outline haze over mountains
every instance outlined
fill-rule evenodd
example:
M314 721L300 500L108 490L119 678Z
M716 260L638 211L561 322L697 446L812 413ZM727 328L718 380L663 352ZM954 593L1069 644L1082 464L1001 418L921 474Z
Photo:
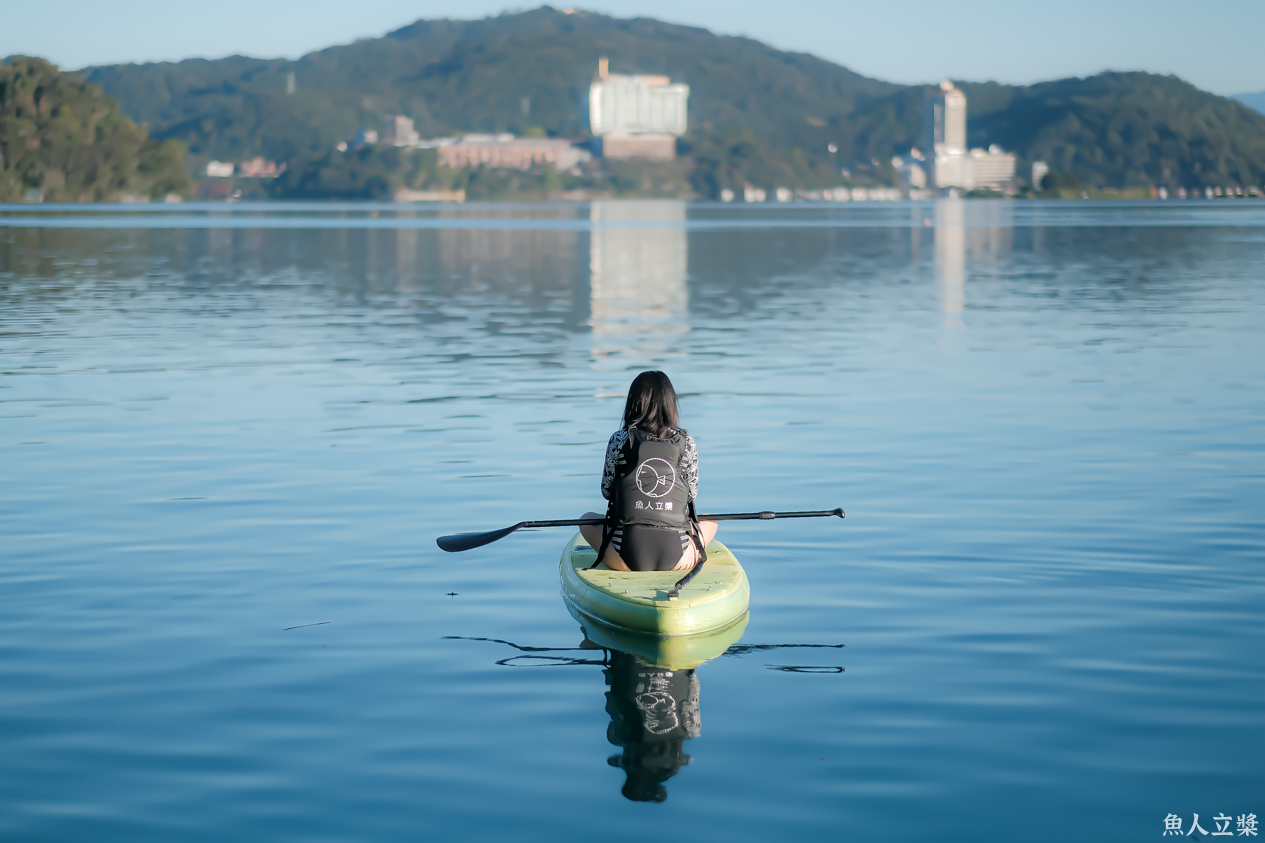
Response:
M680 146L694 170L691 183L701 196L747 182L765 186L822 187L840 184L839 168L907 153L919 140L923 88L875 80L810 55L780 51L755 41L647 19L623 20L586 12L567 13L548 8L472 21L420 21L383 36L313 52L295 61L243 57L87 68L84 72L156 138L185 141L196 166L210 159L239 160L258 155L295 166L321 159L360 128L380 129L386 114L407 113L424 136L503 131L581 138L587 134L587 89L599 57L607 56L616 72L662 73L690 85L690 130ZM996 143L1018 154L1021 168L1037 158L1093 187L1256 185L1265 184L1265 116L1236 101L1202 91L1178 78L1151 74L1110 72L1083 79L1064 79L1027 86L958 82L968 96L970 145ZM288 74L293 73L297 90L287 95Z
M1261 113L1265 114L1265 91L1235 95L1231 98Z

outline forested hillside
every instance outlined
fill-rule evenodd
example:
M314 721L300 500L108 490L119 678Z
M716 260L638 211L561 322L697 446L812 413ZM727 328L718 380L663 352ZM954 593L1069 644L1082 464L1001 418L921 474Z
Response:
M969 130L973 143L995 143L1020 152L1027 160L1046 160L1052 169L1073 175L1089 187L1265 185L1265 116L1236 101L1205 92L1177 78L1137 72L1123 73L1108 72L1084 79L1065 79L1024 87L963 84L969 102Z
M123 115L117 103L92 84L88 84L75 74L60 73L56 67L38 58L20 58L0 67L0 201L40 198L46 201L97 201L130 198L161 198L170 193L188 194L193 186L185 167L183 145L176 140L157 141L147 137L145 131Z
M587 134L587 89L599 57L609 56L613 71L661 73L690 84L690 132L681 142L694 192L706 196L748 182L763 186L824 187L840 184L840 167L848 167L853 177L883 178L882 162L918 143L923 88L873 80L809 55L778 51L751 39L717 36L708 31L646 19L622 20L585 12L567 13L548 8L472 21L420 21L385 36L314 52L294 61L244 58L90 68L87 76L119 100L130 117L147 123L155 137L177 139L189 145L194 163L261 155L305 172L328 157L334 145L361 128L380 129L386 114L409 114L424 137L456 133L542 130L551 136L582 137ZM1236 102L1201 91L1175 78L1139 73L1106 73L1086 79L1066 79L1026 87L968 83L970 141L977 146L995 142L1019 154L1022 173L1030 160L1043 159L1091 187L1242 185L1265 183L1265 117ZM297 86L286 93L291 72ZM864 173L874 159L881 167Z

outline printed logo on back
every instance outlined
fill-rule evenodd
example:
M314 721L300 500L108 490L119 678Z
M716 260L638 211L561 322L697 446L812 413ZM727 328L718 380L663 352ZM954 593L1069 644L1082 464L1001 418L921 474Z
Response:
M665 496L674 488L676 480L675 468L666 460L655 456L644 461L638 466L636 474L636 481L638 489L649 498L657 498Z

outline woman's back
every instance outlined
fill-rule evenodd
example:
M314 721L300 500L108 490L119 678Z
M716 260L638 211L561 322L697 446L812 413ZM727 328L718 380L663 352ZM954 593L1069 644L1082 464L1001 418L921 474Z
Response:
M695 440L680 427L676 393L666 374L656 371L640 373L630 387L624 411L624 425L608 439L600 490L608 505L603 528L585 530L585 538L598 549L603 562L614 569L641 571L690 569L702 556L702 549L717 531L714 521L701 526L693 516L693 504L698 492L698 455Z

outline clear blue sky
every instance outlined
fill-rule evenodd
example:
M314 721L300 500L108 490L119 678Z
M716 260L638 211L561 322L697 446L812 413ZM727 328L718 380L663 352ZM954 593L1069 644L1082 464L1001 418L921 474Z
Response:
M1265 0L1062 0L1054 3L908 0L901 2L834 0L591 0L578 7L622 17L644 16L704 27L718 33L750 36L784 49L809 52L874 77L908 84L948 78L1023 83L1113 69L1174 73L1211 92L1231 94L1265 90ZM518 7L494 0L226 0L199 4L167 0L66 0L42 3L15 3L4 11L0 35L0 56L18 53L45 56L69 70L91 64L222 56L234 53L268 57L296 57L314 49L380 34L420 18L476 18Z

